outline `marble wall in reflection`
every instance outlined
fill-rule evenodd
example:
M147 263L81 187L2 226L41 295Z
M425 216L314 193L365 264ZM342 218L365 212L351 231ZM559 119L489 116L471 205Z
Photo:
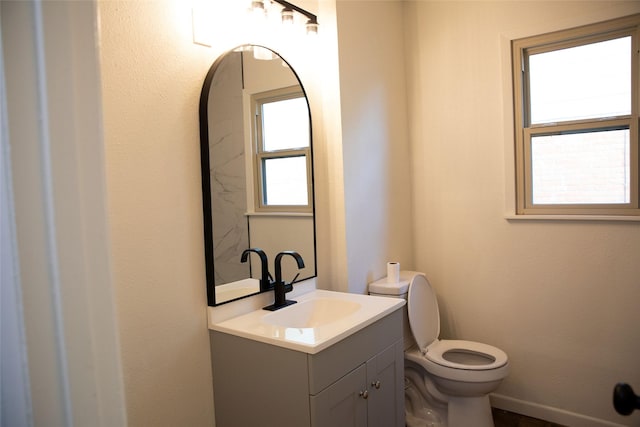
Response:
M247 217L247 184L244 147L242 59L241 53L229 53L229 57L222 62L216 72L212 85L211 93L216 95L209 98L211 193L214 250L215 282L216 286L250 277L250 263L240 263L240 257L243 250L249 247L249 241Z

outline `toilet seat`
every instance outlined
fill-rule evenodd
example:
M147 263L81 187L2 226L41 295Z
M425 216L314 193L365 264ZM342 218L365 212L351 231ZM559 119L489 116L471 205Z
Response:
M476 342L459 340L438 340L440 329L440 318L437 300L435 292L423 274L416 274L410 282L408 293L407 310L411 330L417 345L424 358L442 367L470 371L484 371L501 368L507 364L508 360L506 353L495 347L485 344Z
M440 389L443 385L442 382L454 381L460 383L457 387L461 384L486 384L492 382L498 382L505 378L509 373L510 367L508 362L501 366L491 369L486 369L470 370L467 365L463 369L441 365L433 361L424 354L421 350L414 346L405 352L405 362L406 366L412 363L421 367L437 382ZM449 395L458 395L454 390L449 382L448 390L441 389L441 391Z
M495 347L485 344L476 342L460 340L436 340L426 348L423 352L425 358L439 365L450 368L457 369L471 370L475 371L496 369L505 365L508 360L506 353Z

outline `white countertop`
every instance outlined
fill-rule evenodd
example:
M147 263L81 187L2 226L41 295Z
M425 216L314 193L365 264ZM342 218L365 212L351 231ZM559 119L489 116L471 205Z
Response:
M395 311L405 304L404 299L373 296L321 290L314 290L294 298L299 303L273 312L260 309L219 322L209 324L210 329L310 354L315 354ZM292 327L280 326L269 321L264 317L274 313L281 313L281 317L286 317L285 310L296 307L300 303L313 299L332 299L348 301L358 303L359 307L355 310L330 321L325 320L311 327Z

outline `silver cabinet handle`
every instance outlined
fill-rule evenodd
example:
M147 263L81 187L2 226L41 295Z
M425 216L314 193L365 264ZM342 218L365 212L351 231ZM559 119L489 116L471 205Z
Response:
M376 389L380 389L381 385L381 382L380 381L376 381L371 383L371 386L375 387Z
M363 390L365 391L360 391L359 396L363 398L364 399L368 399L368 390Z

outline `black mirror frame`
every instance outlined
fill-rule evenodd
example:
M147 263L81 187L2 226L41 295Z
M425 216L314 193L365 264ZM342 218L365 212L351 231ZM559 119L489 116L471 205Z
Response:
M265 46L248 44L236 47L221 54L214 62L205 76L199 102L199 119L202 191L204 244L206 280L208 306L214 306L234 301L254 295L260 292L250 294L216 304L215 298L214 252L213 235L213 225L211 203L211 186L209 140L208 107L211 87L216 70L227 55L239 49L247 46L263 48L272 52L285 62L296 78L306 99L309 116L310 147L312 168L310 172L313 197L312 213L314 218L314 225L313 230L315 275L310 277L317 277L317 236L315 224L315 192L313 144L313 126L309 101L306 91L296 71L280 54Z

